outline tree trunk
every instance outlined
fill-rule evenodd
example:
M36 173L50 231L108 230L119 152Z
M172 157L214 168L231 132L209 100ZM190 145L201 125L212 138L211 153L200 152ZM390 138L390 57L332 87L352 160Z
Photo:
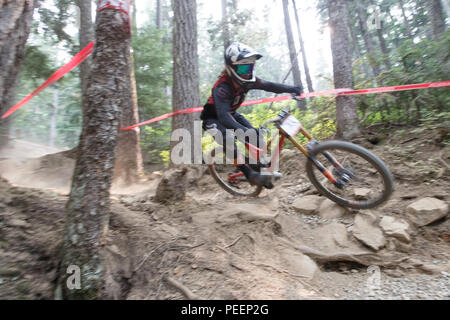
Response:
M380 74L380 70L378 65L373 56L374 52L374 45L370 34L367 25L367 16L363 9L362 4L357 2L356 5L357 14L360 28L364 41L366 48L368 60L373 72L375 77L376 77Z
M353 23L351 23L351 19L349 18L348 22L349 26L348 26L350 33L353 46L352 46L355 58L356 59L361 59L362 57L361 49ZM369 71L367 63L363 59L362 64L363 71L366 76L369 75Z
M200 105L199 79L199 70L197 40L197 8L195 0L189 0L181 1L173 0L172 5L174 14L173 35L173 79L172 108L174 112L186 108L196 107ZM179 161L174 161L174 157L182 157L184 163L193 163L198 161L195 157L201 155L200 132L194 132L194 121L199 119L198 113L190 113L188 114L183 114L172 117L172 132L178 129L184 129L186 133L190 133L189 141L183 142L190 142L190 150L185 149L180 153L174 154L174 148L178 143L178 141L171 141L170 149L171 153L171 167L179 163Z
M291 24L289 15L288 0L283 0L283 6L285 26L287 39L289 50L290 57L292 68L292 72L294 81L294 85L300 86L303 92L303 86L301 78L301 74L298 61L297 53L291 27ZM303 99L297 103L300 110L306 110L306 103L305 99Z
M67 214L62 253L62 259L59 272L58 289L64 299L96 299L104 296L105 275L109 272L102 263L103 254L101 250L109 223L110 191L116 153L121 111L129 106L130 84L129 80L130 60L130 38L128 16L119 10L111 9L104 9L97 13L95 46L93 54L92 72L88 85L86 99L87 122L83 124L78 156L75 167L69 200L66 206ZM68 286L71 276L67 271L78 267L82 288L74 289Z
M399 48L400 46L400 35L398 31L399 28L394 28L393 33L394 31L394 35L393 42L395 46L395 48ZM395 19L389 9L387 12L390 18L392 24L396 25L397 20Z
M305 73L308 89L309 93L314 91L312 81L310 74L310 72L307 60L306 52L302 35L301 30L300 22L298 12L296 6L295 0L292 0L297 25L299 38L300 46L302 52L303 62Z
M161 0L157 0L156 3L156 28L159 30L163 29L162 28L162 11Z
M120 131L119 136L118 149L114 174L114 183L125 186L136 183L138 180L139 176L143 174L143 161L140 143L140 128L135 128L134 130L126 131ZM136 82L134 68L134 58L132 53L130 51L130 67L129 74L130 88L131 90L129 95L127 92L127 98L128 102L122 111L121 124L122 127L127 127L139 123L138 104ZM131 24L133 32L137 32L137 25L135 19ZM136 11L135 1L133 1L133 13ZM136 14L132 14L134 20Z
M434 40L438 41L440 37L446 30L446 26L444 14L442 5L440 0L428 0L429 4L429 8L430 12L433 35Z
M91 1L77 0L76 3L80 10L80 15L79 38L80 48L83 49L90 43L94 40L94 27L92 19L92 10ZM80 72L82 95L83 101L86 97L86 92L89 78L92 66L92 57L89 57L83 61L80 66ZM86 111L85 109L87 104L82 101L83 109L83 122L85 122Z
M0 7L0 115L2 115L12 107L15 94L16 81L19 73L20 66L24 57L26 42L30 32L34 8L37 4L37 0L18 0L14 1L2 1ZM10 118L0 120L0 148L7 144L10 122Z
M136 1L132 1L132 12L131 27L132 35L137 35L137 14Z
M129 185L137 182L139 177L143 172L143 161L140 143L140 131L138 127L133 130L125 131L120 131L119 135L118 150L115 166L114 179L114 183L125 185ZM127 102L125 106L122 110L121 123L121 127L127 127L139 123L138 106L137 92L134 68L134 57L130 51L130 68L128 76L128 80L130 81L130 91L126 93Z
M391 69L391 65L389 57L389 50L387 46L386 42L384 38L384 23L385 22L381 21L380 28L377 28L377 33L381 49L381 50L383 54L383 61L386 67L386 70L390 70Z
M400 8L402 12L402 14L404 21L404 26L406 31L407 37L411 40L413 40L413 38L410 25L407 18L404 6L403 0L398 0Z
M50 126L49 145L54 148L57 134L57 110L59 103L59 90L58 85L54 85L53 96L52 110L51 117Z
M224 46L224 50L226 50L231 43L230 35L229 22L228 14L227 9L227 0L222 0L222 25Z
M353 86L352 61L350 41L348 31L348 14L346 4L346 0L328 0L328 8L331 33L331 45L333 60L333 67L335 88L347 88ZM336 99L337 137L345 139L351 139L361 134L360 133L359 120L355 98L351 96L338 96Z

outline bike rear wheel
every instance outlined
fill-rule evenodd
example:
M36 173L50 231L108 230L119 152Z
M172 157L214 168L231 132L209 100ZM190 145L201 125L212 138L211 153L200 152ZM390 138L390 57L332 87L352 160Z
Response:
M251 185L244 175L242 174L238 177L234 179L230 179L230 175L233 175L241 173L239 172L234 164L227 164L223 152L219 151L216 149L211 151L210 155L211 159L215 159L215 163L212 163L208 165L210 172L212 176L219 185L226 191L231 194L235 196L246 197L255 197L259 195L262 190L262 186Z
M366 149L351 143L340 141L327 141L314 146L309 154L322 164L329 172L333 174L334 178L346 182L341 188L337 187L327 178L322 174L310 158L306 164L306 168L307 174L311 182L317 189L322 194L340 205L355 209L367 209L376 207L387 201L393 192L394 188L394 182L393 177L386 165L377 157ZM326 156L328 151L342 166L345 170L335 168Z

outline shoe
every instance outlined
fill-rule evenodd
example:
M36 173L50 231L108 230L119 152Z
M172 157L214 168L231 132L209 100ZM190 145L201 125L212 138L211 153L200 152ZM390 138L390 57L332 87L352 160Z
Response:
M245 175L250 184L254 185L263 186L267 188L267 189L271 189L275 187L274 186L272 182L273 176L272 174L262 174L253 170L248 166L244 165L237 168L242 171Z
M273 189L274 187L273 183L272 182L273 175L261 174L257 172L253 171L254 172L251 172L248 179L251 184L254 185L262 186L268 189Z

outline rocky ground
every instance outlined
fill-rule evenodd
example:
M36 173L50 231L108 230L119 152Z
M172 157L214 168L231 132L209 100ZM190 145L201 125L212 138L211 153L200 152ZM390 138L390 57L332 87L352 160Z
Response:
M304 160L290 150L282 153L281 167L284 177L274 190L264 191L257 199L237 199L223 191L202 167L151 174L146 181L134 186L113 189L110 229L103 253L109 276L109 297L120 299L366 299L450 299L450 221L448 217L450 198L450 150L436 130L424 128L401 128L386 135L367 132L366 137L376 145L364 140L358 141L385 161L395 176L397 189L390 201L379 208L357 212L342 208L317 194L300 168ZM0 299L52 299L64 224L64 210L74 162L59 155L28 159L11 159L3 152L0 165L0 223ZM188 186L184 199L167 203L159 202L158 187L164 179L170 182L174 178Z

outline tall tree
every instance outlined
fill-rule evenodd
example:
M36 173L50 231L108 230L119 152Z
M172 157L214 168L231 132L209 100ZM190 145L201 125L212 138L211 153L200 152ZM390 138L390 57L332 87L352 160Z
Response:
M285 26L286 33L289 50L290 57L292 68L292 72L295 85L300 86L303 92L303 86L301 78L301 74L298 61L298 56L293 36L290 19L288 6L289 6L288 0L283 0L283 6ZM306 103L305 99L303 99L297 103L300 110L306 110Z
M134 130L120 131L118 143L118 151L115 166L114 179L114 183L118 184L129 185L137 182L138 178L143 172L143 161L140 143L140 128L135 128ZM133 125L139 122L138 105L137 91L135 75L134 60L133 52L130 52L130 64L128 80L130 81L130 90L126 97L127 101L126 106L122 111L121 120L121 127L127 127ZM135 20L132 20L131 25L131 29L137 32L137 24ZM132 17L135 18L135 1L133 1Z
M79 18L80 25L79 26L79 43L81 49L85 47L94 40L94 27L92 19L92 8L91 1L80 0L76 0L76 5L78 6L80 15ZM82 94L83 100L86 96L86 93L89 74L90 76L92 61L92 57L88 57L86 60L81 63L80 67L80 71ZM86 110L83 110L83 118L86 114ZM83 107L87 104L82 103Z
M298 13L295 0L292 0L297 25L298 29L298 33L300 45L300 48L302 53L303 63L309 93L314 91L312 82L310 74L309 66L307 60L306 51L302 35L299 16Z
M336 88L347 88L353 86L352 57L348 28L348 13L346 3L347 0L328 0L328 5L329 23L331 30L331 45L333 60L334 83ZM338 96L336 99L337 135L337 136L346 139L354 138L360 134L359 120L355 98L351 96Z
M12 107L13 101L15 94L16 81L25 52L25 45L29 35L31 27L33 14L34 9L38 2L37 0L18 0L16 1L2 1L0 7L0 114L2 115ZM0 120L0 147L4 146L8 141L7 135L9 132L10 118Z
M159 30L163 29L162 28L162 7L161 0L157 0L156 3L156 28ZM134 1L133 3L135 3Z
M403 0L398 0L399 5L401 10L403 19L404 21L404 25L406 32L407 37L411 40L413 40L413 37L410 25L407 17Z
M228 47L231 43L229 20L229 19L227 7L227 0L223 0L221 1L222 5L222 28L224 45L224 49L228 48Z
M349 16L348 24L349 22L349 26L348 26L351 37L351 39L354 57L356 59L361 59L362 57L361 47L358 39L354 24L353 25L352 20ZM366 61L362 61L362 66L364 74L367 75L369 74L369 70Z
M199 70L197 36L197 7L196 0L188 0L182 1L172 0L173 15L173 91L172 108L174 112L186 108L200 106L199 78ZM200 137L195 137L194 126L194 120L198 120L198 114L194 113L183 114L172 117L172 131L182 128L191 133L191 150L190 159L194 160L194 154L199 150L194 150L195 140ZM176 142L171 142L171 146L170 150L172 154ZM189 158L183 154L184 159Z
M386 41L384 37L384 21L381 21L379 26L377 28L377 34L379 41L382 53L383 53L383 61L386 67L386 71L391 69L391 63L389 57L389 50Z
M443 8L442 4L440 0L428 0L429 9L431 13L431 22L432 26L433 36L435 40L438 40L441 35L446 31L446 26Z
M373 40L370 34L367 23L367 14L364 7L362 2L356 1L355 6L356 4L356 9L360 28L366 48L367 56L368 56L369 64L371 67L375 77L377 77L380 73L380 69L376 60L373 56L375 51L374 47Z
M105 283L105 275L108 271L102 264L103 254L101 250L103 240L108 226L110 201L109 196L114 167L121 113L122 109L129 107L129 100L130 84L129 80L130 60L130 44L129 21L128 15L116 9L106 8L97 13L92 69L85 100L87 104L87 121L83 123L81 139L72 182L71 192L66 208L67 212L58 286L63 297L69 299L94 299L102 296L102 289ZM81 288L71 290L66 284L70 274L66 273L69 266L75 266L79 268L81 279Z
M52 112L51 110L50 124L49 145L49 146L54 147L57 133L57 117L58 113L59 97L59 86L55 83L53 90L53 101L51 104Z

